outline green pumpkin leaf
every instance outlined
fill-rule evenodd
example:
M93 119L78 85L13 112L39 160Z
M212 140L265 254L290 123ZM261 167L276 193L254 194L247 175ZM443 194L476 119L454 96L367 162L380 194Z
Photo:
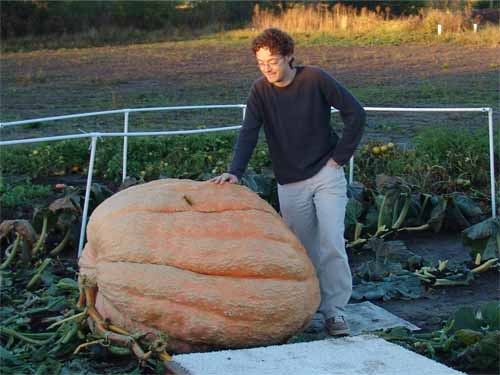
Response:
M500 218L499 217L495 218L491 218L487 219L468 228L462 232L465 237L470 240L477 240L489 238L498 232L500 224Z
M500 330L500 301L493 301L488 303L481 307L481 314L484 322L488 324L489 330Z
M478 222L483 214L483 212L480 206L470 198L464 194L457 193L452 194L452 199L454 204L461 212L466 219L474 223Z
M456 331L462 329L480 330L482 325L482 321L476 317L476 313L473 308L469 307L462 307L455 313L454 318L454 325L452 331Z
M428 222L431 227L435 232L439 232L443 224L445 216L446 209L448 205L448 201L444 197L440 196L433 196L431 199L432 208L429 221Z
M346 208L346 213L345 222L346 226L350 226L355 225L360 220L358 220L361 215L363 212L364 208L362 203L357 200L351 197L348 201Z
M466 229L462 232L463 243L471 249L471 254L474 258L478 253L481 254L483 260L499 257L500 255L500 218L490 218L474 225Z
M494 370L498 370L498 365L500 358L500 352L498 349L500 346L500 331L497 330L486 334L480 341L468 347L463 351L457 354L454 362L460 365L461 368L472 368L476 370L484 370L489 369Z
M462 345L469 346L474 344L479 341L480 341L483 336L484 335L480 332L475 330L467 329L460 329L455 332L455 335L457 339L457 343L461 344Z

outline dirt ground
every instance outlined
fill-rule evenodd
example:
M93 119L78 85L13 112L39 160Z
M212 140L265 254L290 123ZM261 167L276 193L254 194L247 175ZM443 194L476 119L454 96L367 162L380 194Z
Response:
M85 49L8 53L0 56L1 110L1 121L15 120L102 110L159 106L244 103L252 82L260 74L247 44L243 42L226 45L209 41L202 44L190 41L182 43L166 43ZM354 93L365 106L440 107L493 107L498 118L499 48L437 44L433 45L374 46L359 47L317 46L296 48L296 59L299 64L319 65L327 70ZM407 143L417 127L444 124L452 126L485 127L487 120L486 114L427 114L423 113L401 114L383 114L371 112L368 119L368 130L364 139L386 138ZM196 124L209 126L240 123L241 111L209 111L146 114L132 114L130 121L131 130L177 128L186 128ZM79 132L121 130L123 121L121 115L32 125L3 129L2 139L16 138L22 135L37 136Z
M497 300L500 296L500 274L496 271L491 271L479 275L469 286L439 287L429 290L424 298L407 301L398 300L380 301L370 301L425 330L432 330L441 328L444 321L460 307L465 306L478 307L489 301ZM405 235L400 238L405 243L409 250L436 265L439 260L449 260L449 263L459 263L470 260L469 250L463 246L460 234L447 232L437 233L426 232L415 235Z

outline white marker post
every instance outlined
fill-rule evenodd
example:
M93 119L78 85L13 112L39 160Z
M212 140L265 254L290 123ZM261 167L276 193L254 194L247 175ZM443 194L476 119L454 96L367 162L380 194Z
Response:
M440 24L437 25L437 31L439 37L442 33L442 25Z
M473 29L474 33L477 33L478 29L478 24L474 23L473 25Z

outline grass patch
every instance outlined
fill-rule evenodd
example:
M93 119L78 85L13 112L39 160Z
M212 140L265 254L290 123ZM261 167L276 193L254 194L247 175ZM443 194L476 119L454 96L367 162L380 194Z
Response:
M446 75L433 79L420 79L416 81L408 82L392 82L388 84L380 85L369 85L353 87L351 89L354 94L364 103L368 103L372 106L379 105L396 105L416 107L421 106L432 106L433 102L441 106L452 105L456 107L483 107L487 106L494 107L498 106L498 93L495 88L498 77L498 72L490 72L481 74L454 75L455 79L449 79ZM464 90L467 90L467 95L464 95Z
M446 33L439 36L433 32L422 32L401 27L395 28L388 26L382 26L360 31L345 30L329 31L320 31L316 30L306 31L301 30L289 32L296 41L302 46L308 47L325 45L338 46L358 46L381 45L400 45L409 43L432 44L449 43L454 44L480 46L496 47L500 42L500 33L497 26L493 25L488 25L475 34L470 30L451 33ZM214 37L207 38L207 40L216 40L222 43L230 43L237 44L243 41L247 44L254 37L259 33L254 30L243 29L245 30L230 31L219 33Z

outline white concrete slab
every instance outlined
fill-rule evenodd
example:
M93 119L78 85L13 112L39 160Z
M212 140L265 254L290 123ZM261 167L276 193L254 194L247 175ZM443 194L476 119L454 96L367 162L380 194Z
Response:
M358 336L301 343L247 349L187 354L174 356L173 360L185 368L190 375L366 375L455 375L464 374L413 352L374 336L362 335Z
M349 325L352 336L384 329L393 328L399 326L403 326L412 331L419 330L421 329L419 327L401 318L378 306L370 302L366 301L361 303L349 304L346 307L346 319Z

